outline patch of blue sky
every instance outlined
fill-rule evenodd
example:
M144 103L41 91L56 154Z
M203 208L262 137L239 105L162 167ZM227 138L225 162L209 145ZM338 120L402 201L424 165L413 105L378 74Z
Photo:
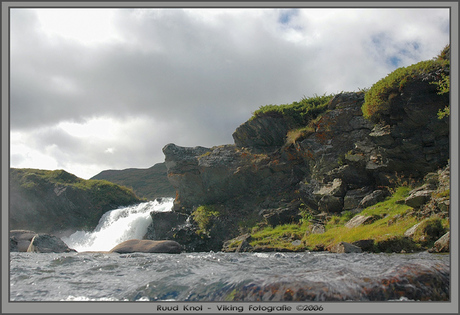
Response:
M299 14L299 9L281 9L279 15L278 21L279 23L287 25L288 24L293 20L291 19Z
M403 66L407 66L407 62L410 60L414 61L418 59L418 54L422 45L418 41L405 42L397 42L388 35L384 33L379 33L371 37L372 49L377 52L377 56L378 55L384 59L387 64L394 68Z

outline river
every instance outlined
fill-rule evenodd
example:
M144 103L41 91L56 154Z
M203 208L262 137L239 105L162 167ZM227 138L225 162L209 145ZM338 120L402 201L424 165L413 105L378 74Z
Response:
M272 301L410 301L417 300L446 301L450 299L450 258L448 254L431 254L426 252L411 254L339 254L311 252L295 253L234 253L212 252L172 254L135 253L131 254L101 253L83 253L88 250L106 251L118 243L131 238L141 238L151 221L149 211L169 211L173 200L164 198L163 202L156 201L114 210L104 215L93 232L77 232L62 240L80 252L62 253L38 253L10 252L10 301Z

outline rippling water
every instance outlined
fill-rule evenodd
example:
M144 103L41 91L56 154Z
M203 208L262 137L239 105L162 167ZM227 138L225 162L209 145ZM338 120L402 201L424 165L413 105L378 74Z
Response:
M367 254L293 253L210 253L155 254L136 253L132 254L72 253L10 253L10 300L15 301L88 301L92 300L111 301L255 301L312 301L353 300L357 301L378 300L449 300L449 256L429 253L407 254Z

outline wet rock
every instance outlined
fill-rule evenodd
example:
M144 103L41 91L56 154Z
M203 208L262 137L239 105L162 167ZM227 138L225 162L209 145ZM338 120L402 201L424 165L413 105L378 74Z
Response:
M146 235L145 234L144 239L154 240L158 240L171 239L172 229L185 223L188 219L188 215L181 213L167 211L169 212L157 211L159 212L151 211L150 215L152 219L152 222L148 228Z
M357 215L348 221L345 225L345 227L350 228L354 228L364 224L369 224L375 221L375 218L372 216L367 216Z
M26 252L47 253L56 253L71 252L76 250L71 249L59 238L55 236L47 234L36 234L31 241L29 246Z
M11 230L10 233L10 251L15 252L26 252L29 247L30 243L35 235L37 234L36 232L28 230Z
M361 253L362 251L363 250L359 247L349 243L345 242L340 242L340 243L332 247L331 247L329 251L333 253Z
M143 253L170 253L174 254L179 253L183 250L180 244L174 241L168 240L157 241L149 240L141 240L133 239L121 243L110 250L109 252L124 253L142 252Z

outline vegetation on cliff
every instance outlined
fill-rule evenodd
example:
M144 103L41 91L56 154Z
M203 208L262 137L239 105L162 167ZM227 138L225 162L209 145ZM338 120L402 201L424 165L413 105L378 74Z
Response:
M283 117L287 124L292 128L308 125L307 124L312 120L316 118L327 110L327 105L334 95L333 94L327 95L325 94L320 96L316 95L309 97L303 97L300 101L296 101L290 104L276 105L266 105L261 107L252 114L251 120L257 117L264 117L268 116L275 117Z
M307 250L318 251L330 249L341 242L353 243L365 241L369 243L365 251L376 252L388 252L401 251L405 252L425 250L433 247L435 241L450 229L449 218L443 218L437 214L424 218L419 217L414 209L404 204L404 199L409 196L411 188L407 186L401 186L389 197L384 201L369 207L358 213L346 211L339 214L330 215L324 225L318 225L316 220L311 217L288 224L273 226L260 222L251 229L248 234L250 251L303 251ZM352 227L346 224L357 215L369 218L367 223ZM241 244L241 238L236 238L226 243L225 250L234 252ZM418 224L413 235L408 236L406 231ZM318 226L320 231L314 231Z
M104 212L122 206L126 206L141 201L131 189L103 180L85 180L63 170L16 169L12 168L10 172L10 221L12 229L28 229L40 232L54 232L62 230L83 229L91 229L95 227Z
M376 123L379 122L383 114L388 114L391 109L392 100L402 92L405 86L412 82L419 80L427 81L438 86L440 94L448 93L450 86L450 79L449 75L450 65L450 46L446 46L437 58L420 62L407 67L401 67L390 73L389 75L375 83L365 94L365 102L362 107L364 117L369 119ZM447 112L449 108L445 108L443 112Z

